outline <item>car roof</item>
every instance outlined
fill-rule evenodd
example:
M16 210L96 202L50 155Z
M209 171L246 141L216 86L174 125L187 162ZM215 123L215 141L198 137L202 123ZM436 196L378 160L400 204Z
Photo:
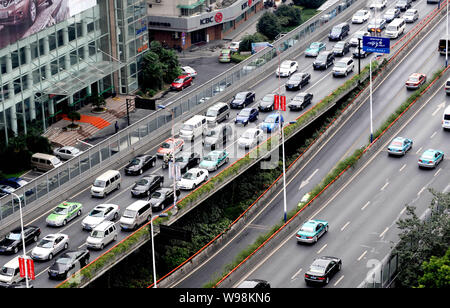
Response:
M137 200L127 207L128 210L136 210L140 209L140 208L148 203L150 203L146 200Z
M177 78L181 79L182 78L191 77L188 75L179 75Z
M75 204L77 204L77 205L81 203L75 202L71 202L65 201L57 205L57 207L61 207L65 208Z
M115 224L114 222L110 221L104 221L102 222L95 227L94 230L103 230L110 227L110 226Z
M94 207L96 208L93 209L105 209L111 206L114 207L118 207L118 205L112 204L100 204Z
M163 187L158 189L154 192L159 192L157 191L165 193L170 192L174 189L171 188Z
M46 235L43 239L51 240L55 240L55 239L60 236L64 236L66 235L59 233L55 233L57 234L50 234Z
M414 73L409 76L410 77L419 77L426 74L420 73Z

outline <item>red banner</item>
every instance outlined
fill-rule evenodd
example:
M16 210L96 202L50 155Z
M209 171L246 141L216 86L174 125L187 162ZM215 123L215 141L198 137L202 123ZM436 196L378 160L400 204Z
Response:
M31 280L35 280L35 275L34 262L31 258L27 259L27 267L28 275Z
M18 259L19 263L20 275L20 277L24 277L26 276L25 263L23 257L19 257Z
M20 277L25 277L27 273L28 274L28 278L32 279L30 280L35 280L35 273L34 262L31 258L27 258L26 261L26 269L24 259L23 257L19 257L18 260L19 261Z
M280 108L282 111L286 111L286 96L281 96L280 99Z
M279 95L275 95L274 98L274 110L278 110L279 109L279 105L280 99Z

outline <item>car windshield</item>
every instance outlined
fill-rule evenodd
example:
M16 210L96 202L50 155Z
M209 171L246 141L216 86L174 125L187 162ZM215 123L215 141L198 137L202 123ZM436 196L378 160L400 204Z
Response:
M106 182L101 180L95 180L93 186L96 187L105 187Z
M388 26L386 29L386 31L396 31L397 29L397 27L395 26Z
M391 9L385 12L387 13L384 14L389 15L395 15L395 12L397 12L393 9Z
M104 236L104 231L101 231L95 230L91 233L91 237L96 238L103 238Z
M249 116L250 114L250 110L243 109L245 110L240 110L242 111L238 114L241 116Z
M339 49L344 47L345 43L346 42L341 41L341 42L336 43L334 47L336 48L340 48Z
M143 186L147 185L149 182L147 179L141 179L137 181L136 180L136 185Z
M56 263L66 265L66 264L70 264L72 260L71 258L67 257L62 257L58 259L57 258Z
M306 232L310 232L310 233L314 232L314 227L310 225L305 225L301 227L300 231Z
M293 75L290 80L293 81L301 81L302 77L302 75Z
M191 180L195 180L196 178L195 174L188 172L187 172L181 177L184 179Z
M206 136L210 136L208 137L213 136L214 136L218 133L214 130L211 130L207 132L206 135Z
M206 114L206 116L210 117L214 117L217 116L218 111L214 109L212 110L208 110Z
M310 48L312 49L316 49L320 47L320 43L316 42L312 42L314 43L311 43Z
M391 144L391 146L394 146L399 147L403 146L403 142L399 141L393 141Z
M243 133L242 138L247 139L253 139L254 135L254 132L252 131L247 131Z
M415 12L413 11L409 11L409 10L405 12L405 16L411 15L409 16L411 16L415 14Z
M281 68L284 69L289 69L291 67L291 63L289 62L285 62L281 63Z
M164 194L161 194L163 193L156 191L158 192L154 192L151 197L153 199L162 199L164 198Z
M325 54L319 54L318 58L317 56L317 61L325 61L327 59L327 55Z
M419 80L419 78L415 77L410 77L409 80L411 82L418 82Z
M2 267L1 271L1 275L6 276L12 277L13 276L15 271L14 270L13 268L3 267Z
M175 160L177 162L186 162L190 159L189 158L187 155L183 155L181 156L177 156Z
M236 99L240 100L245 99L246 95L246 93L237 93L235 97L235 99Z
M365 12L363 11L358 11L355 13L356 14L354 15L359 17L360 16L364 16L365 14Z
M53 212L53 214L64 215L68 213L68 208L66 207L56 207Z
M422 156L423 159L431 160L434 159L434 153L431 153L427 152L429 153L424 153Z
M346 67L346 63L344 62L336 62L335 65L335 67L340 68L344 68Z
M47 239L43 239L38 243L37 247L46 248L52 248L53 246L53 241Z
M275 123L276 121L276 117L269 117L267 118L266 118L265 122L268 123Z
M94 217L104 217L104 211L102 210L97 209L93 209L90 213L89 216Z
M209 154L203 158L205 159L203 160L208 161L214 161L214 162L218 160L219 155L217 154Z
M123 217L128 218L134 218L136 214L136 212L128 209L126 209L123 214Z
M264 96L262 100L265 102L273 102L274 98L274 96Z
M134 159L130 162L130 165L139 165L140 164L140 160L136 158Z
M184 79L178 78L174 80L174 83L183 83Z
M168 143L169 142L164 142L161 147L164 149L171 149L173 147L173 143L172 142ZM185 129L185 125L186 126L185 124L182 129Z
M16 233L10 232L6 237L6 239L16 241L16 240L20 240L21 238L21 233Z

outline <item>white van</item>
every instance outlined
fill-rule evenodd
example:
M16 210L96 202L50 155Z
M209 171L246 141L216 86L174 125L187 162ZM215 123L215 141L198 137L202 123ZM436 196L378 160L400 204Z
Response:
M207 128L207 124L206 117L201 115L195 115L184 123L180 130L179 134L180 138L193 141L196 137L203 135Z
M8 284L11 284L19 282L25 278L21 277L20 276L20 271L18 257L15 257L15 258L11 260L3 266L0 270L0 282Z
M449 107L448 105L444 111L442 121L442 125L443 129L450 129L450 104Z
M450 95L450 79L449 77L446 81L445 85L444 89L445 87L445 91L447 95Z
M48 171L58 167L63 164L62 163L60 159L53 155L46 154L42 153L36 153L32 155L31 160L31 165L34 170Z
M86 244L88 248L100 249L101 250L108 244L113 241L116 241L118 236L118 230L114 222L108 221L104 221L96 226L86 240Z
M406 24L404 19L402 18L395 18L391 23L387 25L386 30L385 32L387 37L392 38L397 38L402 34L404 33L405 28Z
M96 179L91 187L91 197L99 197L103 198L112 191L116 189L120 189L121 181L121 176L119 171L115 170L108 170Z
M150 221L152 214L152 208L151 203L147 200L138 200L127 207L123 213L121 218L119 222L122 229L126 230L127 229L136 229L138 226L147 221Z

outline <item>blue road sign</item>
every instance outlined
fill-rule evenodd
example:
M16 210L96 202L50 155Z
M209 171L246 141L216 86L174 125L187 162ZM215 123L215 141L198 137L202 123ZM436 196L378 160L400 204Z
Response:
M362 49L367 52L386 53L390 53L390 40L389 38L377 37L363 36L362 45Z

